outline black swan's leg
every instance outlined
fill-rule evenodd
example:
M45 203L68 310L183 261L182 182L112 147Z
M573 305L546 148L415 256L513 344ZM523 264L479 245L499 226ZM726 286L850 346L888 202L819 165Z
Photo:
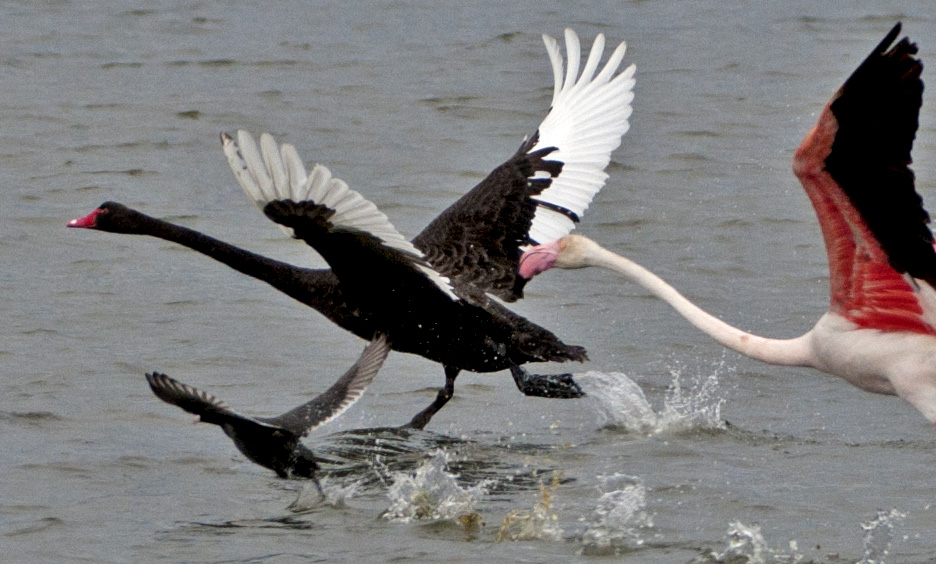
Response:
M435 400L426 408L414 417L405 427L422 430L436 413L450 400L454 393L454 382L461 369L448 366L444 366L446 379L445 386L440 389Z
M320 497L320 501L326 500L327 498L317 477L314 473L310 477L316 487Z
M553 375L531 375L518 365L512 365L510 370L518 389L527 396L563 399L582 398L585 394L569 373Z

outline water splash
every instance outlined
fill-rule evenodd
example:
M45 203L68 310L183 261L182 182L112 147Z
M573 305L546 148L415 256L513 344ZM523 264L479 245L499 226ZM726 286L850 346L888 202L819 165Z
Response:
M585 387L588 395L598 401L603 425L622 428L629 431L655 435L666 431L683 431L701 429L725 429L725 424L721 417L721 408L725 401L718 393L718 370L705 377L695 377L688 388L683 387L681 369L672 370L673 380L666 394L662 408L658 411L654 410L640 386L623 373L607 373L590 371L575 377Z
M296 499L286 508L295 513L302 513L323 505L331 506L336 508L345 506L347 501L357 496L364 487L364 480L358 480L345 485L334 483L328 478L321 478L322 493L311 483L305 485L299 493Z
M759 564L766 562L767 557L772 553L768 546L759 526L755 525L749 526L737 521L729 524L727 536L727 546L725 552L717 555L717 561L728 561L738 558L745 558L747 562Z
M874 519L860 524L865 533L863 537L864 553L858 564L884 564L890 551L894 535L894 526L903 520L907 515L895 509L891 509L889 512L879 511Z
M560 477L559 473L554 473L552 480L549 485L541 484L540 501L535 504L532 510L514 510L505 517L496 535L496 541L560 540L563 532L558 523L558 516L551 508L553 495L559 485Z
M590 371L583 374L576 374L576 380L586 388L587 397L597 400L602 425L618 427L631 431L651 434L658 431L659 419L639 385L622 373L607 373L595 371Z
M638 478L617 473L610 476L599 476L598 490L602 493L592 514L581 519L588 524L581 538L584 553L591 555L617 553L624 549L640 546L643 542L640 536L640 529L652 526L652 522L646 513L646 490Z
M798 552L796 540L790 540L790 553L779 552L769 548L759 526L749 526L739 522L731 522L728 527L726 551L719 553L712 551L705 554L701 562L757 564L777 563L782 564L795 564L803 561L804 556ZM863 538L864 553L862 559L855 564L885 564L891 548L894 537L894 527L907 516L896 509L888 511L879 511L874 519L861 523L861 527L865 532Z
M463 517L474 513L474 507L484 495L487 489L493 482L487 479L467 489L459 486L454 475L448 472L449 453L441 449L432 453L431 457L412 473L396 473L391 476L393 481L387 493L391 505L382 515L384 519L407 522L414 520L440 520L457 519L463 521Z
M724 368L723 362L717 370L705 377L698 376L692 377L690 388L683 388L681 369L671 371L673 380L664 400L664 406L660 414L664 429L671 430L712 429L725 429L725 423L721 416L721 409L726 400L718 394L719 388L719 380L718 375Z
M729 523L725 551L721 553L711 552L707 554L704 561L711 562L736 564L765 564L769 563L786 564L795 564L803 561L804 556L798 552L798 544L794 539L789 542L790 553L777 552L769 547L758 525L749 526L737 521Z

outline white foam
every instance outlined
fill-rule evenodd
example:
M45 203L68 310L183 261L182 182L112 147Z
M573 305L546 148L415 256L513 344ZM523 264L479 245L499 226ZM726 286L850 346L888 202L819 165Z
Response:
M592 513L583 519L588 524L581 536L581 541L588 554L602 554L611 550L616 551L636 547L643 544L640 532L643 528L652 527L652 522L646 511L646 489L638 478L622 474L616 473L610 476L599 476L599 490L601 494Z
M391 475L392 483L387 493L390 503L388 509L382 514L383 518L394 521L409 522L413 520L448 520L455 519L474 512L474 506L482 499L492 482L485 480L468 488L461 487L456 480L457 476L448 472L449 454L440 448L434 452L429 459L412 473L396 473Z
M902 521L907 515L895 509L888 511L879 511L874 519L861 523L861 527L865 532L863 537L864 551L862 559L857 564L885 564L891 549L894 537L894 526Z
M347 501L357 496L363 489L364 480L359 480L346 484L334 482L326 477L320 480L323 498L315 484L310 482L303 487L294 501L287 507L291 512L298 513L309 511L323 504L332 507L338 508L346 506Z

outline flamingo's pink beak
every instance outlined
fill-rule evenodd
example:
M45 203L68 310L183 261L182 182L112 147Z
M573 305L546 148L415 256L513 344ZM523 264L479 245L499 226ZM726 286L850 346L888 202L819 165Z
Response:
M538 274L550 269L555 265L560 251L560 244L558 240L554 242L533 247L524 252L520 259L518 274L526 280L530 280Z
M96 216L100 213L100 209L96 209L84 217L73 219L67 223L67 227L76 228L94 228L96 223Z

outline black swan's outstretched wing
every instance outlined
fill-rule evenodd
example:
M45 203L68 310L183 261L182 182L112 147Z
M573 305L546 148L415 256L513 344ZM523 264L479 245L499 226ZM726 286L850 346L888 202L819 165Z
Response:
M554 75L554 92L550 111L533 136L522 144L520 150L426 227L413 241L411 252L421 256L467 298L478 304L486 291L510 302L521 296L525 281L516 276L521 246L552 241L570 232L605 182L610 155L629 128L634 81L634 64L617 74L627 46L621 42L597 75L606 42L599 33L580 74L580 42L572 30L566 30L567 69L556 40L544 35ZM222 134L223 146L233 172L247 194L261 209L275 200L313 200L333 208L338 203L362 216L349 215L339 220L350 222L354 228L373 233L393 247L397 232L376 233L382 222L364 223L362 217L376 217L351 201L321 202L311 195L312 186L328 187L329 182L339 183L324 166L316 165L308 176L293 146L278 148L271 138L261 137L259 150L247 134L239 132L236 139Z
M383 364L390 350L386 337L381 335L374 339L365 349L355 364L326 391L310 401L276 417L251 417L236 412L214 395L163 374L155 372L146 374L147 382L155 395L166 402L198 416L200 421L234 428L238 436L281 440L305 436L309 431L336 418L349 408L363 395Z
M272 432L276 431L278 427L252 417L242 415L234 411L225 403L212 394L198 388L183 383L162 373L146 373L146 379L151 389L156 396L165 402L176 406L199 417L202 422L219 425L246 426L253 426L265 428Z
M628 130L632 106L635 66L631 65L617 75L627 44L621 43L596 75L604 49L604 36L597 35L584 67L579 75L580 49L578 37L570 30L565 31L568 66L565 70L557 41L544 35L554 74L554 93L549 113L531 138L524 142L516 154L489 174L485 179L431 222L413 241L437 271L450 278L457 287L468 285L511 302L522 296L523 281L516 276L521 248L527 245L554 241L572 231L594 197L605 184L610 156Z
M401 235L378 208L341 180L333 177L328 169L317 164L308 175L294 147L290 143L278 146L270 134L261 134L259 150L251 135L244 131L238 131L237 138L222 133L222 145L231 166L244 190L265 213L291 236L302 239L318 250L335 270L335 256L325 256L328 252L307 236L317 224L325 233L336 227L347 233L362 235L419 271L452 299L457 299L449 281L430 266L420 251ZM297 233L294 227L302 225L306 230L305 235ZM300 214L296 206L300 205L303 209ZM341 273L336 269L336 273L341 279Z
M328 169L317 164L307 176L294 146L286 143L278 147L273 137L265 133L260 136L259 150L251 135L245 131L237 131L237 140L226 134L222 136L224 151L243 188L258 205L262 205L264 213L292 236L303 240L318 251L335 272L344 287L352 287L365 284L383 288L385 280L364 279L369 275L365 271L375 258L382 264L394 263L397 268L414 270L452 300L458 300L448 279L440 274L426 261L421 252L401 235L382 212L371 202L352 189L343 181L333 177ZM405 275L407 280L423 281Z
M317 427L323 425L336 418L353 405L363 394L382 366L390 350L386 336L381 335L372 341L365 349L355 364L326 391L310 401L277 417L258 419L264 422L287 429L299 436L304 436Z
M435 271L418 250L403 238L373 204L328 174L312 174L306 179L299 173L289 176L271 171L291 169L299 171L301 167L284 164L296 152L289 144L278 148L270 135L262 134L256 160L246 157L255 146L249 134L240 131L237 138L225 137L226 150L234 159L250 183L261 187L263 177L270 177L267 188L256 192L258 200L273 196L264 206L265 215L317 250L329 264L341 283L342 293L351 305L370 317L378 332L386 333L394 343L407 339L413 343L411 350L452 367L474 362L496 362L501 366L508 357L516 364L532 360L581 359L585 356L579 348L566 346L552 334L478 294L469 285L452 288L448 279ZM551 344L549 352L542 349L547 342ZM287 195L306 199L295 201Z

